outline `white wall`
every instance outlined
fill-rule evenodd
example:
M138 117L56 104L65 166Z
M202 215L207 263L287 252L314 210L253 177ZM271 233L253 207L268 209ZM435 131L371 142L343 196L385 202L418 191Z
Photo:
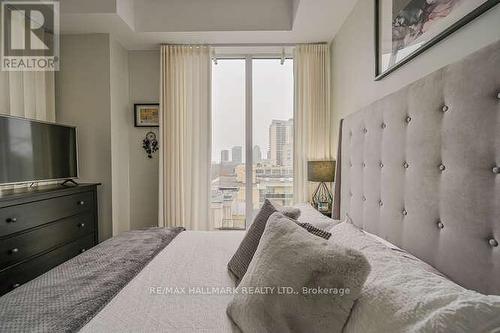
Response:
M465 56L490 44L500 39L500 6L495 7L459 30L452 35L380 81L374 81L374 6L375 0L359 0L352 12L333 41L331 49L332 65L332 100L335 123L335 138L337 138L338 123L340 119L381 98L451 63L458 61Z
M61 43L61 69L56 78L56 115L58 121L78 126L80 175L82 181L101 182L99 197L99 205L100 241L125 231L158 224L158 153L154 154L153 159L148 159L142 147L142 141L148 131L158 132L157 128L134 128L133 103L158 102L159 98L160 66L160 51L127 51L115 40L107 34L86 34L84 35L63 35Z
M130 229L130 198L129 165L129 131L132 125L132 119L130 111L129 90L128 51L123 48L116 40L110 39L110 98L111 106L110 110L111 124L112 185L113 236Z
M130 218L131 228L134 229L146 226L156 226L158 222L158 183L159 165L158 152L154 154L152 159L147 158L146 154L142 147L142 142L147 132L152 131L158 136L158 128L137 128L132 125L129 127L130 185ZM132 121L133 107L134 103L159 103L160 69L160 51L129 51L130 99L130 118Z
M103 240L112 236L112 175L110 97L110 58L109 35L105 34L88 34L84 35L61 35L61 62L60 71L56 73L56 121L78 126L79 171L81 182L99 182L103 184L98 187L99 221L99 239Z

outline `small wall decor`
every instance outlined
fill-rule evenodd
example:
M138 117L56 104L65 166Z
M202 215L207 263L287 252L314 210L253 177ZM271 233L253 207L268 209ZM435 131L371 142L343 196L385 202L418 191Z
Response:
M375 44L376 58L376 80L379 80L400 67L462 27L499 3L497 0L375 0L375 25L376 39Z
M143 149L146 151L148 158L152 158L152 154L157 151L159 147L158 142L156 138L156 134L153 132L148 132L146 135L145 139L143 139Z
M134 123L135 127L159 127L159 103L147 103L145 104L134 104Z

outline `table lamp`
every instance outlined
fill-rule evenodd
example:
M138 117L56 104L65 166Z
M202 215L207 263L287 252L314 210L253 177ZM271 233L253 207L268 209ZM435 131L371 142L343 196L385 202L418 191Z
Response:
M327 212L331 211L333 201L333 197L325 183L329 183L334 182L336 162L334 161L308 161L308 181L320 183L314 193L312 197L312 205L317 209L322 212Z

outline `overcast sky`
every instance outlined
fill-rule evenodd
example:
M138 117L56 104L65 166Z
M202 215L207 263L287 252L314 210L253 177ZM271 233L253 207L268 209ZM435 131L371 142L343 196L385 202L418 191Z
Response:
M220 152L225 149L230 150L234 146L244 146L245 138L245 60L218 60L218 64L213 66L212 78L213 82L212 117L212 161L220 162ZM253 60L253 145L260 145L264 159L266 157L269 144L269 127L273 119L282 120L287 120L293 117L293 61L288 59L283 67L278 59L268 60Z

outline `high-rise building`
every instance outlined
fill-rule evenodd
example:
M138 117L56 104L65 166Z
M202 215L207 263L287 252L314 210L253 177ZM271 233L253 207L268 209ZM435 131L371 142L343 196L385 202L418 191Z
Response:
M280 165L285 166L293 166L293 139L292 142L283 145L283 153L282 157L283 163Z
M242 163L242 147L240 146L235 146L233 147L232 148L232 163L238 164Z
M273 120L270 126L269 131L269 140L270 144L269 149L269 158L274 165L281 166L287 166L292 165L293 161L293 119L287 121L281 120Z
M259 163L262 161L262 154L260 146L256 145L253 148L253 162L254 164Z
M229 151L227 150L222 150L221 153L221 163L225 163L229 162Z

